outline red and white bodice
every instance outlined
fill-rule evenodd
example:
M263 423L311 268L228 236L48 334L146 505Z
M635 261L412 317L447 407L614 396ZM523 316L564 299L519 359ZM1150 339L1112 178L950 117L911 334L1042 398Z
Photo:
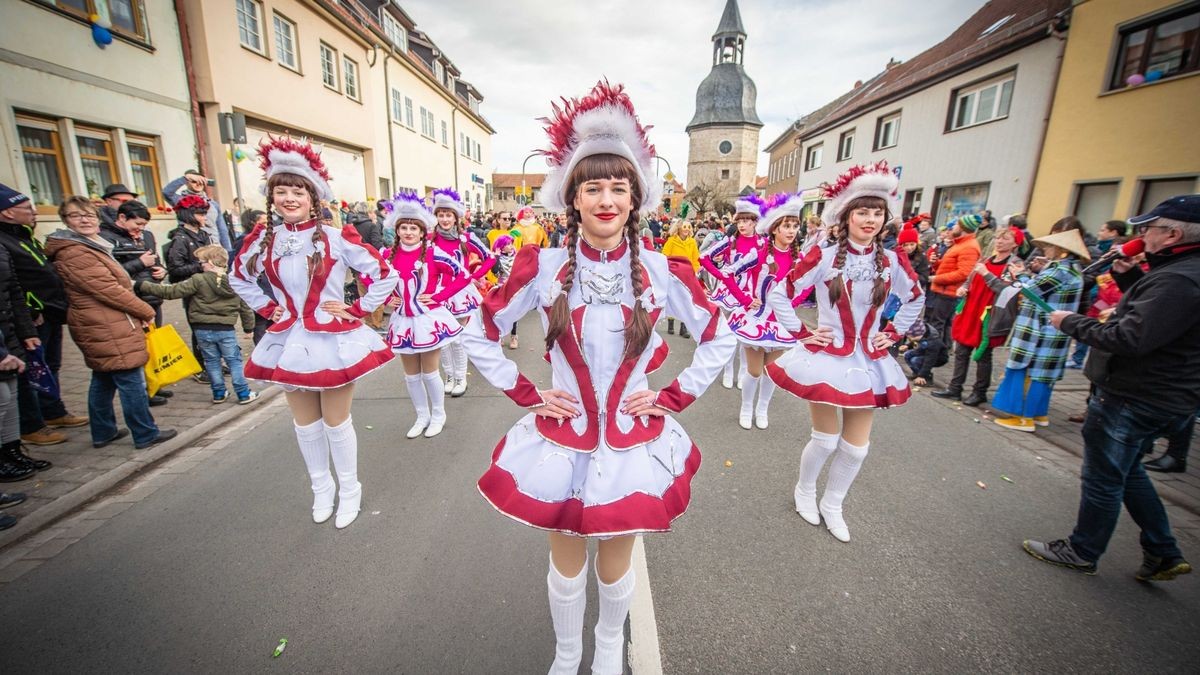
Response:
M453 259L468 277L469 281L462 289L445 301L446 308L457 317L467 316L477 310L483 299L477 287L495 265L494 255L482 241L468 230L451 239L435 232L429 241L445 254Z
M534 527L585 536L605 536L669 530L671 522L685 511L690 501L690 482L700 465L700 452L678 422L669 416L632 417L620 411L626 396L648 388L647 375L664 362L668 347L656 332L640 355L624 358L624 333L636 302L642 304L654 322L666 312L686 324L698 341L691 365L657 395L657 405L678 413L704 391L731 356L736 343L715 305L709 301L687 260L669 260L656 252L641 251L644 291L637 298L632 291L630 253L626 242L609 252L598 251L581 241L577 250L574 281L567 296L571 321L548 354L553 387L574 395L583 414L562 422L530 413L513 426L495 448L489 468L479 480L478 489L494 508L511 518ZM480 321L471 321L465 330L467 352L481 374L520 405L533 408L543 402L536 386L508 359L498 341L528 311L537 310L545 329L552 304L562 293L568 265L567 250L526 247L519 252L507 283L491 292L481 308Z
M711 298L725 309L730 310L747 307L751 301L762 270L762 249L766 244L765 237L755 236L747 237L740 235L725 238L702 250L700 254L700 263L719 283L711 294Z
M766 369L776 384L807 400L846 407L887 407L903 403L910 395L906 377L887 349L876 349L873 340L878 331L880 306L873 304L874 282L882 277L886 294L895 294L901 301L900 309L884 331L895 341L920 317L924 302L924 294L906 256L897 256L893 251L883 250L882 271L877 264L874 245L860 249L849 243L843 266L836 268L837 247L812 246L784 278L767 293L767 304L783 327L797 335L805 331L793 308L794 299L806 288L813 286L818 309L818 325L832 330L832 341L824 347L810 345L787 354ZM830 300L829 285L839 276L843 278L845 290L835 305Z
M249 378L277 383L289 388L324 389L341 387L386 364L394 356L380 337L359 320L381 305L397 284L397 275L372 247L365 245L352 225L339 229L326 225L317 233L315 220L303 223L259 225L248 236L234 261L230 282L235 291L259 314L270 319L279 307L283 309L281 317L271 325L246 362L245 373ZM350 268L362 273L371 283L368 291L346 310L354 319L337 318L320 308L326 301L344 302L344 281ZM257 285L260 274L268 281L274 300Z

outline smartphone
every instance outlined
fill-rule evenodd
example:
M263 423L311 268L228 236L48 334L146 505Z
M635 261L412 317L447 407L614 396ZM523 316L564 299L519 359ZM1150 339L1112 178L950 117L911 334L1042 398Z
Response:
M207 185L211 187L215 187L216 183L215 179L208 179L207 181Z

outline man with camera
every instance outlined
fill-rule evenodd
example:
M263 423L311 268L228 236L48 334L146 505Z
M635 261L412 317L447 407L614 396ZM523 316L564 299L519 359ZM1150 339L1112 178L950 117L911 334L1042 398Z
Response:
M219 244L233 255L237 251L232 251L229 227L225 220L220 206L216 199L208 195L207 188L215 184L196 169L190 169L183 176L173 180L163 187L162 195L173 208L180 199L190 194L199 196L208 200L209 206L202 229L209 235L209 240Z
M1130 219L1144 242L1148 272L1126 257L1113 262L1113 276L1124 295L1106 323L1073 312L1055 311L1048 318L1056 328L1092 348L1084 371L1094 386L1082 432L1084 443L1081 498L1075 529L1069 538L1048 542L1024 541L1025 551L1040 560L1095 575L1098 561L1106 549L1124 505L1140 529L1144 563L1134 576L1140 581L1166 581L1191 571L1172 533L1164 506L1140 461L1157 438L1173 434L1189 423L1200 404L1200 195L1172 197L1144 215Z

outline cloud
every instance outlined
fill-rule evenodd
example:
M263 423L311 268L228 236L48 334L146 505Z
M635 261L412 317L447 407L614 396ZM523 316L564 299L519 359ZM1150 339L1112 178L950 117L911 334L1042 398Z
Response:
M696 88L711 69L712 36L727 0L594 0L590 1L514 0L503 3L482 3L470 0L404 0L405 10L485 97L480 110L498 132L492 139L493 170L517 173L528 153L546 143L538 117L548 115L552 99L584 95L600 77L625 84L643 122L654 125L650 138L681 180L686 172L688 139L684 128L694 113ZM787 123L846 92L856 80L867 79L882 70L890 58L906 60L944 39L983 4L982 0L927 0L921 3L880 0L741 0L738 5L748 35L744 66L758 88L757 112L765 124L759 139L762 147L781 133ZM535 157L527 163L530 172L544 171L544 161ZM760 173L765 173L766 155L759 155Z

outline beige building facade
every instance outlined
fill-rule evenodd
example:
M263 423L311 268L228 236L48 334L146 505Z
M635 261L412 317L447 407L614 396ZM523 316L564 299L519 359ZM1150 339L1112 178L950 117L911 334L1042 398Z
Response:
M124 183L152 208L159 204L160 183L196 164L196 141L178 22L172 2L108 2L114 40L102 49L93 40L88 18L76 9L80 2L9 0L0 5L0 118L0 139L4 152L0 167L0 181L30 194L41 213L52 214L65 195L79 194L98 198L107 184ZM174 222L169 214L156 212L162 220Z

